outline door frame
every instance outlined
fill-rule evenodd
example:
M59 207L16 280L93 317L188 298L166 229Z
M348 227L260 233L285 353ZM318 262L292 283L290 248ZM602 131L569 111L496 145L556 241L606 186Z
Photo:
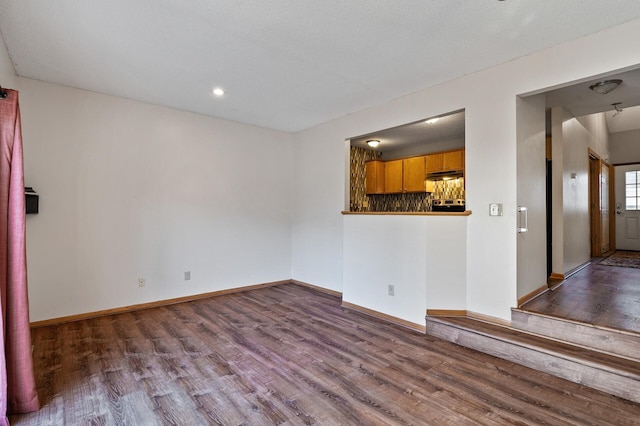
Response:
M589 182L588 186L589 200L590 243L590 257L597 257L601 256L601 228L600 207L599 190L600 180L601 160L599 156L590 149L588 150L589 166Z
M610 221L609 225L610 239L610 251L611 253L616 251L616 230L615 197L615 167L613 164L609 164L609 182L610 186L609 191L609 217Z
M615 191L613 172L614 172L613 166L604 161L596 152L589 148L588 150L589 172L588 180L590 235L590 257L598 257L615 250L615 217L609 214L609 251L602 253L602 215L600 197L601 169L603 165L609 168L608 190L609 200L609 210L614 205L615 197L614 191Z

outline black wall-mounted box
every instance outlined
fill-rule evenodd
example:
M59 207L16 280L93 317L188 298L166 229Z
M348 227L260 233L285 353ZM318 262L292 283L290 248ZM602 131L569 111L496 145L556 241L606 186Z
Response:
M26 214L37 214L39 206L39 197L37 193L30 187L25 187L25 200Z

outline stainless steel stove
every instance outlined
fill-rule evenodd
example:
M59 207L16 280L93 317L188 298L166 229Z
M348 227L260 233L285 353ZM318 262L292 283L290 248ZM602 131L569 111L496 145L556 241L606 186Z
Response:
M432 201L432 211L437 212L465 212L465 199L437 199Z

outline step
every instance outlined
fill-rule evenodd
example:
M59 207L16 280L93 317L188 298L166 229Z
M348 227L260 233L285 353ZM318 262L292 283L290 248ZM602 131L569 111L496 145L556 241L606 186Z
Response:
M534 369L623 398L640 403L640 363L629 359L553 340L507 327L466 317L442 317L426 316L427 334Z
M628 358L640 362L640 334L628 331L592 325L575 321L519 309L512 308L512 316L511 327L520 330L590 348L607 353Z

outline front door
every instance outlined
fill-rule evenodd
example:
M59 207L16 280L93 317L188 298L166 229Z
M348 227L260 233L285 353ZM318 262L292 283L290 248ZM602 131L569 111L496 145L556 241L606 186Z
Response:
M615 166L615 201L616 223L616 249L621 250L627 250L640 251L640 164Z

